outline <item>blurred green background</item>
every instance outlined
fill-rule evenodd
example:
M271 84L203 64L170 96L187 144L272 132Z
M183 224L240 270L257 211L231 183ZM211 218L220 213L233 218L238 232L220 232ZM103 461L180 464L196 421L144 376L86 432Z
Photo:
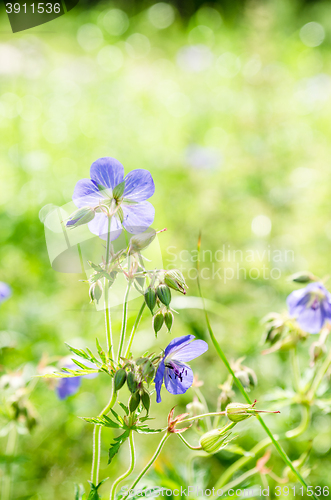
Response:
M211 279L202 280L216 334L229 358L246 357L245 363L256 371L260 383L251 395L262 403L276 387L290 388L288 354L259 355L262 349L260 318L270 310L282 311L293 287L286 279L289 274L306 268L322 277L330 271L331 223L331 7L329 2L297 2L277 0L236 3L232 9L228 3L206 4L180 14L177 8L165 3L125 10L125 3L107 2L78 6L69 13L45 25L13 35L2 5L0 28L0 207L0 279L13 287L13 297L0 308L1 373L20 372L16 379L34 376L41 359L54 363L68 353L63 343L93 348L96 336L104 342L104 316L89 304L87 285L78 281L84 276L56 272L51 268L39 212L46 204L62 205L70 201L76 181L88 176L90 164L101 156L112 156L122 162L127 172L138 167L151 170L157 190L151 200L156 210L155 229L169 229L159 237L165 266L182 265L189 282L189 298L197 295L192 262L200 229L202 233L202 250L206 250L205 275L210 278L213 266L220 271ZM62 402L44 381L38 381L30 397L38 423L31 433L20 434L12 467L12 499L63 500L74 498L73 482L84 482L90 475L92 427L76 417L96 415L108 400L110 390L108 377L101 375L95 380L84 380L79 394ZM330 485L331 449L330 416L315 412L310 429L299 440L283 444L292 459L297 459L314 436L309 484ZM227 374L211 346L208 353L191 364L204 382L203 390L212 411L220 391L217 385L225 381ZM177 336L191 333L208 340L203 315L191 302L181 302L173 334ZM174 476L164 468L172 466L185 479L186 448L174 438L158 461L155 484ZM196 460L196 477L204 470L205 480L210 486L236 457L225 450L213 457ZM165 347L171 337L163 331L155 342L149 314L145 315L135 344L137 355L145 350ZM127 465L127 449L123 447L116 462L107 468L107 446L112 438L111 430L103 433L101 477L116 477ZM162 405L153 404L152 411L157 417L155 425L164 425L168 412L175 403L182 412L192 399L192 390L177 398L164 393ZM237 268L233 258L216 261L215 251L225 249L255 252L254 261L238 261L243 270L224 284L224 268ZM280 416L267 418L274 433L294 427L299 420L297 410L285 408ZM256 421L243 424L238 442L247 449L265 435ZM155 437L139 436L138 471L155 448ZM271 461L274 472L281 476L284 465L274 451ZM308 366L308 350L312 337L300 349L303 370ZM120 330L121 310L117 307L112 310L114 332ZM130 303L130 326L139 307L139 301ZM1 461L5 461L6 436L1 437ZM274 250L281 251L281 262L267 256ZM108 499L109 480L101 490ZM263 264L267 269L265 278L261 275ZM251 484L261 484L258 475Z

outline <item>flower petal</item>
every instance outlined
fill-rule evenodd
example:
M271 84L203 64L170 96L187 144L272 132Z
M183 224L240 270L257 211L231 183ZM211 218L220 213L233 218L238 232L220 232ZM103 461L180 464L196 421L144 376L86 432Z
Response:
M108 225L108 217L103 213L99 213L95 215L93 220L88 223L89 230L94 234L107 241ZM118 238L121 233L122 229L121 224L119 220L115 215L111 219L111 227L110 240L112 241Z
M155 386L157 397L157 403L160 403L161 401L161 390L165 368L164 361L162 360L159 365L154 379Z
M81 377L70 377L68 378L61 378L58 383L56 390L58 397L62 400L76 393L78 390L80 386L81 382Z
M208 344L204 341L199 339L194 341L187 344L185 344L179 347L172 357L172 361L180 361L185 362L194 359L202 354L208 350Z
M123 224L126 230L132 234L137 234L142 232L146 230L152 224L154 219L155 211L154 207L147 201L131 205L125 205L125 203L122 204L122 208L124 217Z
M11 288L8 284L4 282L0 282L0 303L5 301L6 300L10 297L12 293Z
M319 332L323 326L326 318L325 319L324 309L320 307L316 309L308 308L304 309L300 314L297 319L297 321L301 328L309 333L315 334Z
M90 176L92 180L101 185L112 189L116 186L123 181L124 173L124 168L122 164L117 160L113 158L109 157L105 157L97 160L91 165L90 172Z
M190 343L195 337L194 335L187 335L185 336L177 337L170 342L166 348L164 353L165 357L176 350L181 345Z
M78 181L75 187L72 199L76 206L80 208L87 206L94 206L98 205L99 201L103 198L97 186L94 182L89 179L83 179Z
M155 187L153 179L149 171L144 169L137 169L130 172L125 178L125 182L124 199L127 199L138 202L147 200L149 198L153 195L155 191Z
M193 372L191 368L187 365L183 363L179 363L172 361L173 368L166 366L164 376L164 381L166 389L172 394L184 394L191 386L193 382ZM178 377L178 371L181 374Z

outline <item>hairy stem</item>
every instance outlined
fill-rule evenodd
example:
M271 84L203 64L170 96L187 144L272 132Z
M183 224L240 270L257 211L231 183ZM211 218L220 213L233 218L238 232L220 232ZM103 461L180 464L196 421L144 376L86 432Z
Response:
M130 453L130 465L128 469L125 473L118 477L116 481L113 483L110 494L110 500L114 500L115 499L116 489L119 483L126 478L133 472L135 465L135 450L133 436L133 431L130 431L129 437Z
M128 302L128 298L132 281L133 280L129 279L127 287L125 294L123 306L122 328L121 329L120 339L117 357L117 363L119 362L122 355L123 346L124 344L126 331L127 323Z
M163 437L160 442L154 454L143 470L141 472L136 479L132 484L129 489L128 493L122 498L122 500L126 500L128 498L130 490L134 489L135 487L138 483L145 475L154 463L158 457L162 450L164 445L168 438L169 438L170 434L167 432Z
M199 272L199 258L197 261L197 281L199 293L202 301L208 331L213 344L218 355L223 362L229 372L232 376L235 383L248 404L252 404L252 402L241 383L237 378L217 340L212 329L207 311L205 307L204 299L201 288ZM286 464L292 471L303 486L308 490L308 485L298 470L296 470L291 460L281 446L274 437L272 433L260 415L256 415L257 418L265 431L270 438L274 446ZM201 238L199 236L198 249L198 255L200 255ZM315 494L312 492L312 497L316 500L318 500ZM331 354L330 357L330 364L331 362Z
M196 446L196 447L189 444L187 440L183 437L181 433L177 433L177 435L184 444L190 449L195 451L198 450L202 450L202 447L200 446Z
M124 356L126 358L129 356L134 338L136 332L140 322L146 304L144 300L139 311L132 329L129 341Z

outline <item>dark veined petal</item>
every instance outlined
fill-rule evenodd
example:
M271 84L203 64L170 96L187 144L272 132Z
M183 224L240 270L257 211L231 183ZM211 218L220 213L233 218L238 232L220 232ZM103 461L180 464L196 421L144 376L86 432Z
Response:
M89 179L83 179L78 181L75 187L72 199L75 204L78 208L89 206L94 206L98 205L99 201L103 199L97 186L94 182Z
M193 382L193 373L191 368L187 365L183 363L178 363L174 361L172 362L173 368L166 366L164 376L164 381L166 389L172 394L176 395L180 394L184 394L191 386Z
M142 232L146 230L154 221L155 209L148 201L144 201L136 204L128 205L122 204L123 216L124 214L123 225L126 230L132 234L137 234Z
M154 380L157 397L157 403L160 403L161 401L161 389L163 381L164 374L165 368L164 362L162 359L158 367Z
M122 164L117 160L113 158L109 157L105 157L97 160L91 165L90 172L90 176L92 180L101 185L107 188L111 188L112 189L123 181L124 173L124 168Z
M208 344L204 341L199 339L193 341L188 344L184 344L178 348L172 357L172 361L180 361L185 362L190 361L203 354L208 350Z
M137 169L130 172L125 178L125 182L124 199L127 199L138 202L147 200L149 198L153 195L155 191L155 187L153 179L149 171L144 169Z
M107 241L108 227L108 217L103 213L99 213L95 215L93 220L88 223L89 230L94 234ZM111 219L111 227L110 240L112 241L118 238L121 233L122 229L121 224L119 220L115 215Z
M182 346L191 342L195 337L194 335L188 335L184 336L178 337L172 340L168 345L165 350L165 357L169 355L171 353L177 350L179 346Z
M68 378L63 378L59 379L58 386L57 384L56 390L58 397L62 400L70 396L75 394L78 390L80 386L81 382L81 377L72 377Z

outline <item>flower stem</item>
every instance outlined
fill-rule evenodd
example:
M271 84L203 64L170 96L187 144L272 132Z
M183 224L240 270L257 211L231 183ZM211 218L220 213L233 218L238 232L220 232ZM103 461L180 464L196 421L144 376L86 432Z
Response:
M195 451L198 450L202 450L202 447L200 446L196 446L196 447L189 444L187 440L183 437L181 433L177 433L177 435L184 444L190 449Z
M293 382L294 390L298 393L300 393L300 379L301 379L300 375L300 371L298 361L297 350L295 346L294 348L290 350L290 357L292 372L293 378Z
M139 311L132 329L129 341L124 356L126 358L129 356L132 345L134 338L136 332L140 322L143 312L145 308L145 301L143 301L142 305Z
M164 445L168 438L169 438L170 434L167 432L162 438L154 454L143 470L141 472L136 479L132 484L129 489L127 493L122 499L122 500L126 500L128 498L130 490L132 490L144 476L155 462L162 450Z
M5 472L2 477L1 486L1 498L4 500L10 500L11 496L11 462L5 463ZM5 454L7 457L12 458L15 452L16 444L17 432L15 424L12 424L11 430L9 430L6 449Z
M200 401L205 407L208 412L209 409L206 400L202 393L198 387L195 387L194 389L196 393L196 394ZM208 417L207 420L207 429L210 430L212 429L212 423L210 417Z
M119 483L127 477L133 472L135 465L135 450L133 436L133 431L131 430L129 435L130 455L130 465L128 469L125 473L118 477L116 481L113 483L110 494L110 500L114 500L115 499L116 489Z
M314 398L317 391L325 375L331 364L331 348L328 354L320 368L317 372L313 381L310 389L308 393L308 395L311 400Z
M123 306L122 328L121 329L120 339L117 357L117 363L119 362L122 355L123 346L124 344L126 331L127 323L128 300L129 293L132 282L132 281L133 280L129 279L125 294Z
M199 269L199 257L197 260L197 283L199 292L203 305L207 327L210 337L217 353L229 372L232 376L235 383L248 404L252 404L252 402L241 383L236 376L230 365L213 332L205 305L200 282ZM308 485L298 470L296 470L289 457L275 438L269 428L265 423L261 416L258 413L256 416L264 430L270 438L274 446L286 464L292 471L300 482L306 489L308 492ZM198 257L200 256L201 238L200 234L198 244ZM318 500L315 494L312 492L312 497L316 500ZM329 353L330 362L331 364L331 356Z
M241 483L245 480L259 472L256 466L254 468L244 473L240 476L229 483L222 487L222 495L231 489L235 487ZM222 497L218 497L216 498L220 498ZM215 489L216 491L216 486Z

